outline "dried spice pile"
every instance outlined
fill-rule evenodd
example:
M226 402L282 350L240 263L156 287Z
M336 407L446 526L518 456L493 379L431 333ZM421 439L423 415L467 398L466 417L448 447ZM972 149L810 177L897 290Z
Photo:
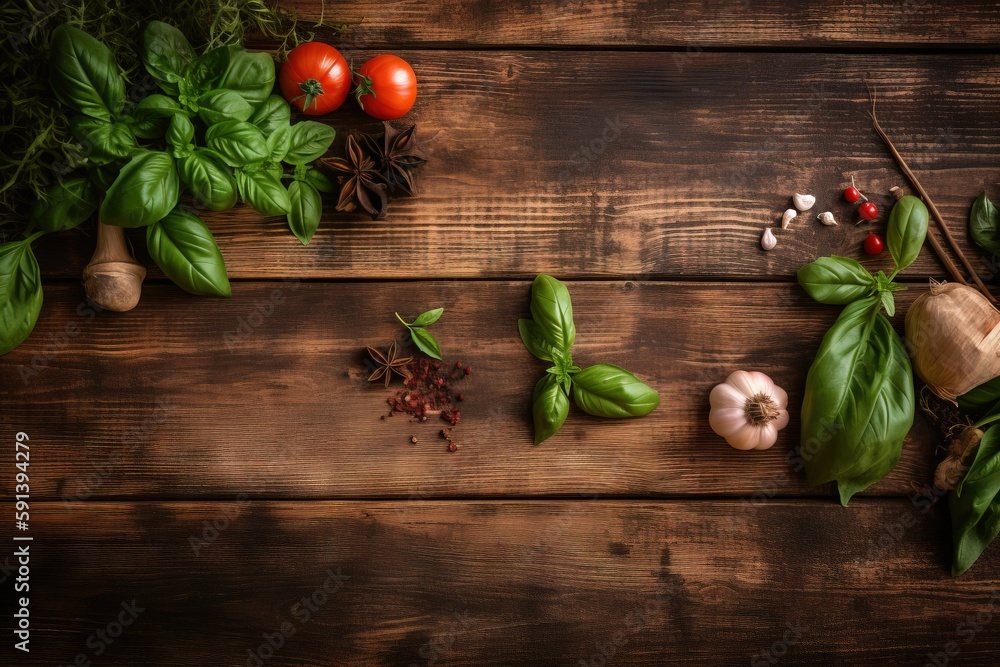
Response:
M399 413L410 415L414 421L426 422L430 416L436 415L453 426L461 420L461 414L458 405L465 397L455 389L456 384L471 374L473 370L460 362L453 365L433 359L421 357L409 363L406 367L409 377L404 378L403 387L394 394L386 399L390 407L389 416Z

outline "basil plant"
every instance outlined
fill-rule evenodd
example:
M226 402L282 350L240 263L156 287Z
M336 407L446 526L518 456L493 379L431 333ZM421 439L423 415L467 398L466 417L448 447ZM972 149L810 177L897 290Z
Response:
M598 364L584 369L575 365L571 354L576 335L571 299L566 286L555 278L541 273L533 282L530 310L533 318L519 320L518 327L523 343L535 357L553 364L535 386L533 394L534 443L538 444L555 434L563 425L569 414L571 394L579 409L594 416L610 418L636 417L646 415L659 405L659 395L630 372L610 364Z
M895 315L894 292L904 288L892 280L916 259L927 233L928 211L920 199L905 195L894 205L888 225L887 245L894 262L894 272L887 277L882 270L873 275L854 259L836 256L824 257L800 268L797 279L810 296L821 303L846 306L824 338L809 371L801 412L801 451L808 480L813 486L836 481L842 505L846 506L852 496L882 479L899 461L904 440L914 421L915 397L912 368L905 346L887 318Z

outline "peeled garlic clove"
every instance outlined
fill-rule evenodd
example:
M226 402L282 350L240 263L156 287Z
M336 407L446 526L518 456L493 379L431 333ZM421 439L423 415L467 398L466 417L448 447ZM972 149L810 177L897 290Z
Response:
M766 251L772 250L776 246L777 242L776 238L772 232L771 228L767 228L762 235L760 242L762 249Z
M802 212L810 210L814 206L816 199L814 196L807 194L801 194L797 193L793 195L793 203L796 209Z
M830 212L823 212L817 216L819 221L824 225L829 226L834 226L838 225L832 213Z
M794 209L787 209L784 213L782 217L781 225L782 229L787 229L792 221L797 215L797 211Z

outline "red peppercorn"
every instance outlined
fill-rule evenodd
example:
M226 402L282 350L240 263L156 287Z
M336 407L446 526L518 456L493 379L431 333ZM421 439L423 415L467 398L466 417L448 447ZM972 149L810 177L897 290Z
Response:
M870 221L875 220L878 216L879 210L874 202L867 201L858 206L858 213L863 220Z
M466 367L464 371L465 375L471 375L472 372L472 368L470 367Z
M450 442L448 445L448 450L449 452L453 452L457 451L457 446L454 442Z
M849 187L844 190L843 196L845 200L850 203L854 203L858 201L861 197L860 192L854 187Z
M865 252L870 255L878 255L882 253L885 245L883 239L877 234L873 232L866 237L863 244Z

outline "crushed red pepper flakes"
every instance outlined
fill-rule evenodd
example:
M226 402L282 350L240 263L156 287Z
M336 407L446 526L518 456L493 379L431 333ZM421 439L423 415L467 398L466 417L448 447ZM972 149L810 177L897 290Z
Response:
M450 367L437 360L421 357L410 362L406 368L411 376L404 380L402 388L386 399L390 407L390 415L398 412L409 415L415 421L426 422L430 416L436 415L453 426L461 421L461 411L455 404L460 400L452 387L453 382L463 379L472 371L460 363L455 364L455 368L466 368L465 376L451 372Z

